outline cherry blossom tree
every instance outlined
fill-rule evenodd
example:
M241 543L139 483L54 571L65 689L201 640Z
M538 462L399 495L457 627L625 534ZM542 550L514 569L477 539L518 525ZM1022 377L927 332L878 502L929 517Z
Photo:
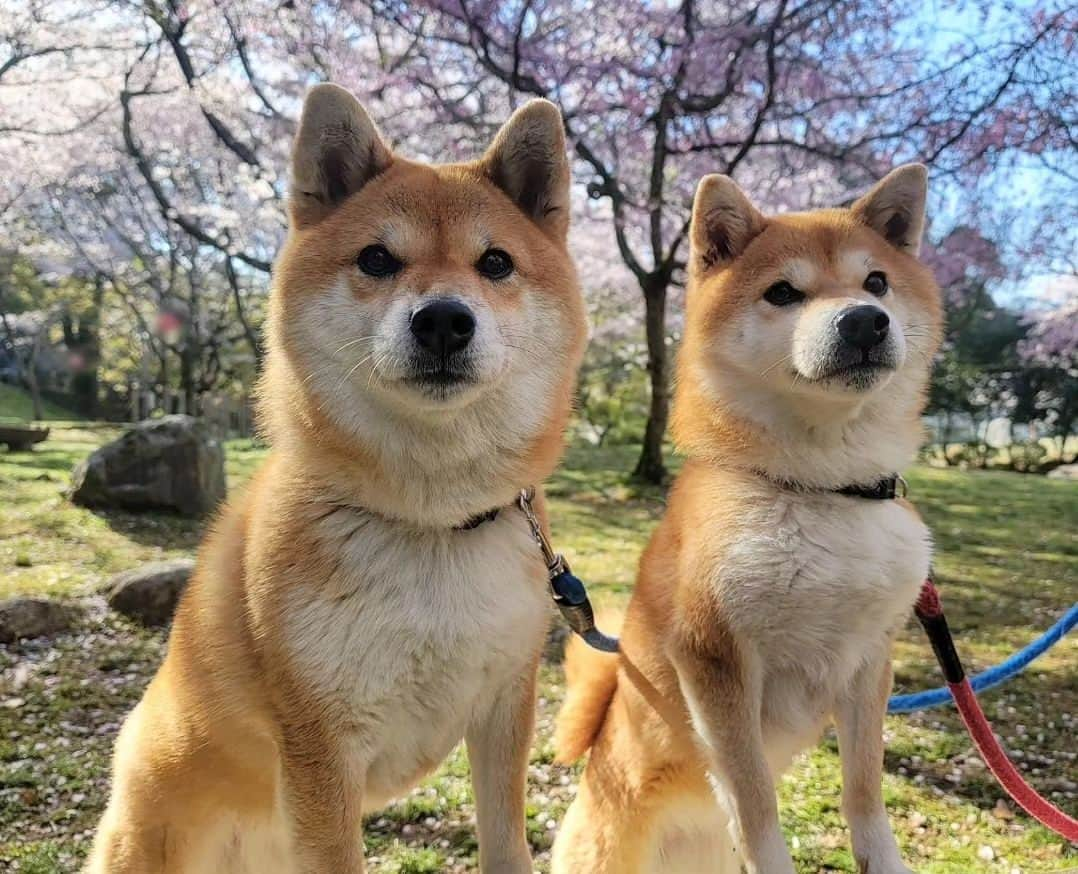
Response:
M1028 420L1041 420L1050 430L1050 434L1057 439L1060 459L1064 458L1068 440L1078 432L1078 272L1058 279L1054 291L1058 298L1052 307L1038 309L1029 315L1030 329L1018 346L1019 355L1025 366L1022 377L1025 382L1024 401L1017 412Z
M615 252L636 281L643 296L651 389L650 412L637 474L655 482L664 476L661 444L668 412L668 292L681 283L690 198L694 183L705 171L733 174L770 208L795 208L839 202L900 160L920 159L962 182L977 178L1001 156L1016 150L1055 160L1073 145L1076 123L1065 94L1074 92L1075 64L1057 65L1072 56L1076 17L1066 6L1025 9L1011 17L970 3L959 10L982 18L982 36L957 40L936 55L924 48L938 42L933 23L913 6L807 0L757 2L627 4L614 0L585 4L547 0L434 0L423 4L380 4L407 32L427 34L431 45L411 70L452 121L502 110L486 80L500 82L508 103L532 94L555 100L564 110L567 131L590 195L610 202ZM475 70L459 69L461 53L474 59ZM982 38L987 28L996 35L992 43ZM451 81L439 72L454 69Z
M640 302L651 398L638 475L662 479L671 337L676 337L689 205L696 180L706 172L729 172L773 210L840 203L901 159L926 159L957 200L962 219L938 225L956 258L977 259L956 229L969 226L971 246L1006 182L1007 162L1015 155L1064 181L1037 204L1045 212L1074 200L1073 166L1076 17L1060 0L1034 0L1016 9L956 0L940 10L953 20L974 15L976 23L944 39L935 21L918 9L853 0L777 0L632 4L605 0L584 5L560 0L317 0L311 3L216 0L11 0L0 12L0 231L2 242L58 271L105 281L107 290L132 314L210 287L214 319L232 323L235 337L257 358L260 298L285 227L287 153L303 92L314 82L333 79L359 93L394 145L415 156L444 161L472 155L515 103L537 94L561 105L578 172L574 238L585 288L608 314L610 294L623 294L625 316L603 319L599 341L626 333ZM955 271L957 260L947 256L940 269Z

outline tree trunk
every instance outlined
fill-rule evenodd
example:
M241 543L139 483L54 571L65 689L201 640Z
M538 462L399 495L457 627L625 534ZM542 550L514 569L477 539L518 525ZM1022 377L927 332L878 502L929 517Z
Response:
M184 346L181 352L180 366L180 381L184 399L184 412L188 415L197 416L197 392L195 382L195 372L194 351L189 341Z
M238 277L235 271L231 257L225 259L225 269L233 294L233 300L243 333L250 347L254 357L256 372L261 373L264 351L257 332L252 327L248 319L245 305L240 292L240 286Z
M76 409L85 416L92 419L97 417L100 359L100 314L103 301L104 284L100 277L95 279L91 308L80 314L77 329L70 311L62 315L62 323L65 345L70 352L78 356L80 365L72 380L72 392L74 396Z
M647 364L651 393L648 417L640 456L633 474L634 478L653 484L663 484L667 474L663 456L663 440L667 425L669 410L669 387L665 316L668 284L666 280L650 278L642 284L645 303L645 320L648 360Z
M44 419L44 414L43 405L38 382L35 374L30 370L27 379L32 402L33 416L34 420L41 421Z
M34 420L39 421L44 419L43 405L36 370L38 354L42 337L47 328L43 325L33 340L28 364L24 374L31 396Z
M93 307L84 331L86 342L84 347L85 367L82 394L85 413L89 418L96 419L99 414L99 376L101 365L101 349L100 322L104 296L104 282L99 276L95 282L92 298Z

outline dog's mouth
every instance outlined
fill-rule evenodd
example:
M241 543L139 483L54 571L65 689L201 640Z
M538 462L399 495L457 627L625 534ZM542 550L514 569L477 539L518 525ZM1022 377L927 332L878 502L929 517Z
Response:
M855 356L841 353L834 355L823 370L810 378L813 382L833 385L838 384L857 390L864 390L870 388L897 368L897 364L892 355L882 350L866 350Z
M473 381L471 377L466 372L444 369L416 373L410 376L407 381L415 385L450 386Z
M445 395L475 383L477 379L477 375L473 367L464 362L456 362L449 358L438 362L422 361L416 362L410 373L405 379L407 384L424 392L436 395Z

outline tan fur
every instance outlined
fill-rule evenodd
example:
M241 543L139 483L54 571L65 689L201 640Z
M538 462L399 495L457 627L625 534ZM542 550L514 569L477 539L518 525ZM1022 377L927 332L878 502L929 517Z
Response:
M615 660L596 657L575 643L568 651L569 692L558 731L561 758L572 759L590 742L591 752L580 788L554 845L554 874L683 874L696 871L788 874L794 870L779 824L774 782L798 752L814 742L830 718L837 721L844 772L843 802L858 864L876 874L905 873L880 800L883 713L890 684L889 651L893 635L907 615L929 561L928 534L906 501L867 501L826 491L849 483L871 483L907 464L918 444L925 385L942 318L933 277L914 258L922 222L924 169L903 167L850 209L764 218L729 180L710 177L700 185L694 210L685 338L680 353L673 431L689 457L669 496L666 513L643 556ZM875 303L890 312L896 365L866 387L799 371L820 366L813 342L831 342L835 318L851 305ZM807 298L792 307L771 306L761 297L779 279L795 283ZM891 289L879 300L860 287L869 270L885 270ZM784 488L781 480L809 486L808 492Z
M579 758L592 746L601 727L616 687L618 661L616 655L599 651L588 646L581 638L574 636L567 641L565 664L567 687L567 696L557 718L555 740L558 761L566 765ZM602 614L597 617L599 626L609 633L616 634L620 628L623 617L610 614Z
M115 753L112 794L86 870L92 874L353 874L364 870L361 816L408 790L464 737L473 771L483 872L522 874L532 870L524 832L524 782L532 728L535 674L549 613L544 566L522 515L509 506L519 489L542 482L557 462L585 332L582 301L565 243L568 173L559 115L552 105L538 101L519 110L481 161L432 167L393 156L354 97L334 86L319 86L308 98L294 154L291 233L275 267L268 335L269 359L259 397L273 452L248 487L224 509L200 550L197 569L176 614L165 661L120 734ZM406 380L409 312L429 297L450 294L467 301L477 315L475 382L457 391L414 390ZM391 279L366 276L355 266L361 249L383 241L406 266ZM497 284L478 275L473 264L490 245L511 253L516 272ZM493 507L505 507L495 520L462 532L452 527Z

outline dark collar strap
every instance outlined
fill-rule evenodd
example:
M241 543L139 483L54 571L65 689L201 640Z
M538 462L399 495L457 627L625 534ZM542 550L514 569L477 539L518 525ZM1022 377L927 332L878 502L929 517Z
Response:
M869 485L850 485L830 490L834 493L874 500L891 500L905 496L905 480L896 473ZM501 508L494 508L470 518L460 525L454 526L454 530L466 531L474 529L497 518ZM784 487L800 491L814 491L793 482L773 480Z
M497 507L475 515L458 525L451 526L442 530L461 531L472 530L479 527L485 523L496 519L503 507ZM405 520L384 514L364 506L341 501L332 503L332 506L339 509L348 509L358 512L365 513L378 518L392 525L405 525L410 524Z
M482 513L478 514L470 518L460 525L454 526L454 530L464 531L474 529L489 521L493 521L499 514L501 508L495 508Z
M754 470L756 474L770 481L781 488L804 493L817 492L828 492L874 500L891 500L901 497L905 497L907 492L906 481L898 474L893 474L869 485L854 484L831 489L811 487L789 480L777 479L762 471Z
M892 500L896 498L905 496L905 482L899 475L895 474L884 478L871 485L852 485L833 490L837 493L874 500ZM901 492L899 488L900 482L902 486Z

